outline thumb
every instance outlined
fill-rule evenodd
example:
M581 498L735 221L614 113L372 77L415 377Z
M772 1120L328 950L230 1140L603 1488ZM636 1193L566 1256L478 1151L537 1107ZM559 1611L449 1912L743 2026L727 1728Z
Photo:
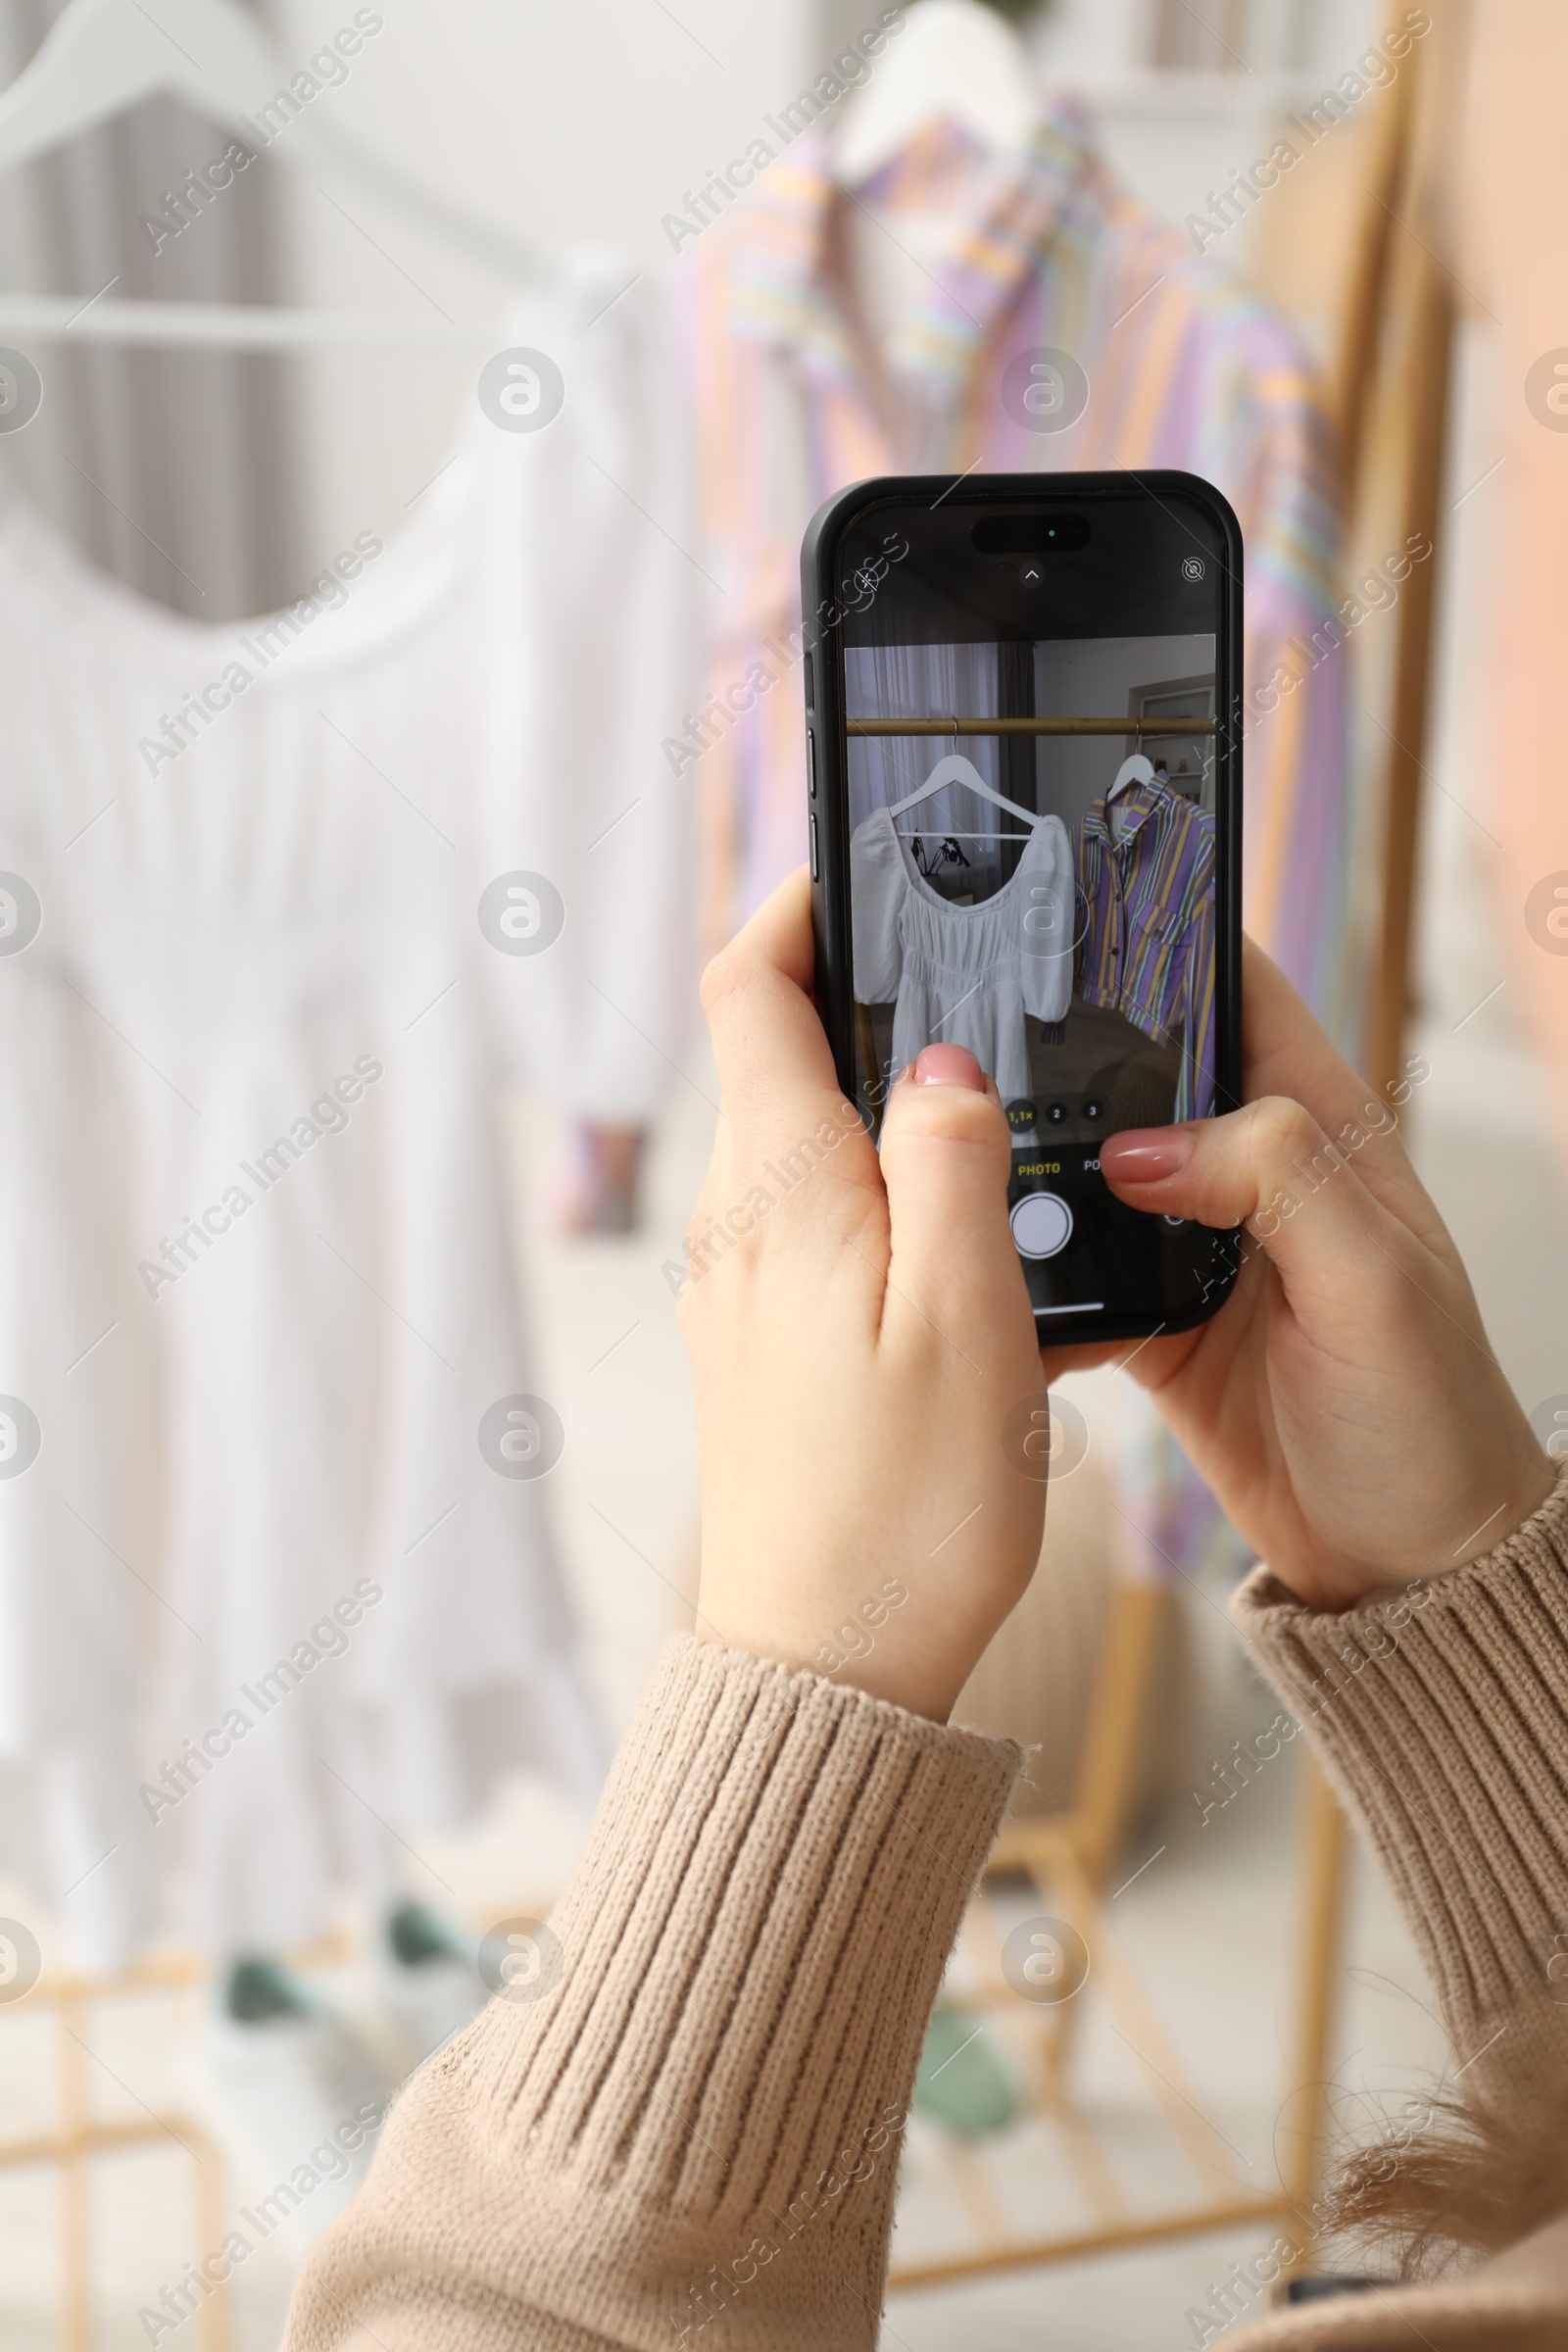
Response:
M997 1089L966 1048L941 1044L926 1046L891 1091L879 1151L889 1211L891 1257L885 1322L909 1307L963 1345L960 1324L991 1348L997 1331L986 1329L987 1318L1019 1318L1032 1337L1033 1318L1007 1217L1006 1190L1011 1158L1011 1140Z
M1219 1230L1245 1226L1275 1266L1294 1305L1324 1304L1369 1283L1381 1291L1392 1264L1402 1261L1408 1237L1399 1222L1381 1206L1356 1176L1350 1153L1327 1138L1307 1109L1286 1097L1265 1097L1231 1114L1162 1129L1127 1130L1106 1139L1101 1149L1101 1169L1116 1196L1142 1210L1184 1217Z

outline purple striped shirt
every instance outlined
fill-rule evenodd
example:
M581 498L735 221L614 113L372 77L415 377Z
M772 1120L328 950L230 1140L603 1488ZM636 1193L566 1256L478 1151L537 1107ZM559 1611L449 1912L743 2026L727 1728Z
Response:
M1214 820L1169 790L1137 782L1125 788L1114 804L1123 820L1120 839L1111 840L1104 800L1094 803L1081 822L1078 847L1079 932L1074 992L1097 1006L1119 1012L1150 1038L1181 1045L1183 1055L1173 1116L1178 1120L1208 1115L1214 1108Z

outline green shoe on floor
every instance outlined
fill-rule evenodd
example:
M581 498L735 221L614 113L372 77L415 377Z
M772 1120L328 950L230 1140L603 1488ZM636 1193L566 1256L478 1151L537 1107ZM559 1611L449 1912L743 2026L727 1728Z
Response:
M913 2093L913 2104L953 2134L971 2139L1002 2130L1019 2114L1021 2101L1013 2079L1001 2061L983 2018L962 2007L941 2002L932 2016Z

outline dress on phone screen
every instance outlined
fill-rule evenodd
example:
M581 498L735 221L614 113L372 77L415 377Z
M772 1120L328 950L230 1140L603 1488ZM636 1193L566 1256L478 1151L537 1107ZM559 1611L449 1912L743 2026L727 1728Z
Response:
M881 807L851 837L854 994L861 1004L894 1003L893 1069L902 1071L930 1041L965 1046L997 1083L1004 1101L1030 1093L1025 1012L1049 1023L1065 1017L1072 983L1073 860L1062 819L1049 814L1032 827L1013 873L995 894L969 906L947 901L920 872L888 808Z

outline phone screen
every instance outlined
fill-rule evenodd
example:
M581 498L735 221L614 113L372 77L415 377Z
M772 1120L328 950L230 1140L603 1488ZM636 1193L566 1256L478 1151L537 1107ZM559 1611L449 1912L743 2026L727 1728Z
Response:
M889 504L865 508L840 542L839 768L848 887L855 1096L874 1134L893 1079L932 1041L966 1046L998 1085L1012 1134L1009 1216L1042 1339L1196 1318L1223 1273L1210 1232L1125 1207L1101 1175L1100 1145L1118 1130L1210 1115L1232 1082L1220 965L1235 790L1220 721L1230 695L1229 591L1236 564L1220 516L1201 500L1145 494L1129 476L1129 494L1048 505L1054 486L1036 482L1030 504Z

